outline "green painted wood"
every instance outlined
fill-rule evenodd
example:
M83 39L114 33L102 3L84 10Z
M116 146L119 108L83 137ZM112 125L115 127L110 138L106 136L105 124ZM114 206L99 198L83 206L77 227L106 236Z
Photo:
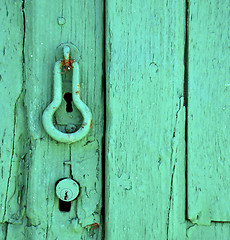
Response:
M220 223L212 222L210 226L203 226L195 224L190 224L187 229L187 233L186 235L188 240L204 240L213 239L218 240L216 239L227 240L229 239L230 225L229 223Z
M189 62L188 77L189 81L188 86L189 93L188 106L188 218L193 222L202 225L209 225L211 221L230 221L230 210L229 206L230 198L229 190L230 184L230 164L228 160L230 154L229 141L230 132L229 127L230 105L228 100L230 96L229 65L229 1L202 1L190 0L189 9Z
M102 189L101 176L101 154L103 131L103 95L102 91L103 31L103 1L92 2L72 1L43 1L6 2L1 7L1 21L5 23L0 30L4 34L0 41L1 51L1 88L4 92L0 99L1 109L4 113L7 120L1 120L1 134L2 138L1 153L2 179L1 196L1 222L8 222L1 226L0 238L9 240L14 238L21 239L101 239L102 230L101 211L101 193ZM44 130L41 121L42 113L52 99L53 69L55 62L55 51L58 45L64 42L73 42L78 48L81 55L80 63L81 98L91 109L93 116L93 126L88 136L81 141L71 145L56 142L49 137ZM80 183L80 196L72 204L70 212L60 212L58 208L58 200L55 194L55 184L57 180L64 177L72 177ZM63 75L64 91L70 91L71 74ZM63 118L69 120L68 114L65 110L65 100L55 118L63 114ZM80 113L73 114L73 121L79 125L81 121ZM59 128L63 129L62 123L58 119ZM63 163L67 161L71 161L71 166Z
M21 2L9 1L3 1L0 8L0 19L1 23L0 32L0 87L1 90L0 101L1 116L0 121L1 126L0 131L1 146L0 147L0 163L1 169L0 180L1 184L0 193L0 223L21 223L24 211L25 199L23 195L25 191L24 184L25 176L22 171L25 167L25 155L28 149L26 146L27 138L25 130L25 125L24 116L25 112L23 108L23 100L25 92L23 88L24 83L23 74L23 66L22 62L23 58L22 54L23 50L23 35L24 33L22 7Z
M6 223L1 223L0 226L0 236L3 238L1 239L6 239L7 231L8 224Z
M228 64L227 57L228 21L222 21L228 18L226 4L212 1L201 3L191 0L189 7L189 58L188 141L188 216L191 221L185 221L185 131L184 80L185 14L185 2L181 0L176 3L167 1L149 0L144 2L111 0L106 2L106 99L107 113L106 117L105 186L105 239L190 239L229 239L229 223L213 223L209 226L197 226L210 224L210 220L221 221L229 221L228 197L227 192L229 184L227 159L228 153L228 91L227 71ZM103 35L103 1L92 2L72 1L27 1L17 2L11 1L4 1L0 8L0 20L5 23L0 26L0 87L1 91L0 108L5 115L0 120L1 127L0 131L2 142L0 149L1 182L0 197L0 239L103 239L101 213L102 199L101 164L103 129L103 93L102 89ZM47 136L41 124L42 112L52 99L53 69L55 61L55 48L61 43L70 41L77 45L81 53L80 67L82 98L92 110L94 120L92 129L87 137L78 143L70 145L58 143ZM67 213L60 212L54 190L55 182L61 177L72 177L80 183L81 193L77 201L72 203L71 211ZM55 117L59 128L63 130L63 125L73 120L79 127L82 118L75 108L73 114L65 112L66 106L64 100ZM63 74L64 92L69 91L71 74ZM71 166L65 163L70 160Z
M185 26L185 1L169 1L149 0L145 1L109 0L106 4L106 102L107 109L106 120L106 164L105 169L106 173L105 192L105 239L113 240L122 239L186 239L185 213L185 143L184 138L185 126L185 109L183 105L184 64Z

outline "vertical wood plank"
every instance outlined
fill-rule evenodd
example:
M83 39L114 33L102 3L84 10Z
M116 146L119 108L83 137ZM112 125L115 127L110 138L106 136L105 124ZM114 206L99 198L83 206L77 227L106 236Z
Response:
M33 194L29 194L30 207L29 218L33 225L41 224L41 228L45 231L45 235L49 238L71 239L75 238L88 239L89 237L95 239L100 238L100 233L99 228L94 230L94 224L100 225L101 193L101 168L94 167L101 164L101 155L94 153L100 152L103 129L103 112L101 84L102 84L102 56L103 8L103 3L100 1L93 3L77 1L71 1L67 3L62 1L52 3L56 8L52 9L52 15L46 1L36 3L28 3L27 12L31 11L34 13L28 15L30 31L28 29L28 40L27 44L28 58L33 55L33 62L28 59L28 64L31 68L34 77L29 80L30 95L28 95L28 106L31 110L31 124L36 123L37 127L32 129L33 135L36 140L33 155L34 165L30 171L30 174L34 170L30 183L30 190L44 198L35 200L45 205L44 212L36 213L36 208L34 202ZM51 93L50 91L53 79L52 75L54 62L55 49L59 44L65 42L72 42L76 44L81 54L80 66L81 88L81 94L83 101L92 109L94 124L88 136L80 142L69 146L65 144L57 144L54 140L48 139L41 126L40 121L34 121L34 119L40 120L41 113L44 108L51 100ZM70 213L64 214L59 211L58 206L58 201L55 196L54 189L55 182L62 177L72 177L79 182L81 189L80 197L72 205ZM38 187L34 187L34 185L40 171L35 170L38 168L47 170L42 176L41 185L45 186L46 191ZM73 168L69 168L69 174L64 176L63 161L70 160ZM58 17L64 17L66 22L64 25L58 25L57 20ZM30 51L31 42L35 42L39 46L40 50L33 48L33 52ZM37 94L36 103L29 102L33 94ZM36 33L31 39L29 33L36 31L37 33L44 32L38 37ZM49 16L44 24L41 20L42 15ZM35 87L35 90L31 89L31 84L37 85L39 81L40 88ZM34 106L40 106L40 112L32 110ZM44 218L48 219L43 227L41 220ZM91 181L83 181L85 175ZM97 190L97 195L91 193ZM90 169L89 173L86 168Z
M185 192L184 171L185 149L184 138L185 112L183 104L184 69L185 1L179 1L126 1L110 0L106 2L106 84L107 95L106 104L107 108L106 161L106 184L105 188L106 198L105 214L106 218L105 238L110 240L117 239L185 239Z
M0 222L15 223L21 223L24 209L24 177L23 173L24 163L24 158L26 150L26 138L24 112L23 107L22 109L24 94L23 87L24 83L23 78L23 59L22 55L23 49L23 39L24 31L22 7L22 3L19 1L2 1L0 9L0 19L1 23L0 30L0 85L1 92L0 99L0 107L2 115L0 119L1 126L0 131L1 144L0 149L0 163L1 169L0 180L1 184L0 193Z
M202 2L194 0L190 0L189 9L189 66L188 73L189 83L188 88L189 92L188 107L188 216L191 221L203 225L209 225L211 221L230 221L230 210L229 205L230 197L229 193L230 181L229 173L230 171L230 165L228 159L230 154L229 145L229 138L230 132L229 127L230 105L228 100L230 96L229 67L229 1L208 1Z
M1 18L9 14L9 26L0 30L6 32L5 37L1 39L2 54L4 58L3 66L7 67L0 72L2 88L11 90L13 85L13 91L4 91L5 99L0 99L1 106L10 121L1 122L2 142L8 140L1 153L3 157L8 156L4 161L2 178L5 181L1 190L5 200L1 201L1 210L5 209L1 216L2 221L13 222L6 228L4 224L2 228L6 239L12 239L14 235L22 239L100 239L102 227L101 222L101 154L103 131L103 94L102 90L103 34L103 1L88 2L59 0L46 2L48 1L32 1L12 2L11 6L5 4L1 9L4 13ZM83 100L91 109L93 116L93 126L88 136L81 141L71 145L58 143L47 136L41 123L42 112L52 100L53 70L57 45L66 42L71 42L76 45L80 52L80 60L81 96ZM62 213L58 207L58 200L55 194L55 182L64 177L72 177L80 183L80 197L72 203L70 212ZM59 115L67 115L64 100ZM72 121L81 122L81 117L78 112ZM69 82L71 76L63 74L63 81ZM2 105L5 100L9 102L9 106ZM23 126L25 117L26 121L25 129ZM13 38L9 47L9 39ZM71 165L64 164L67 160ZM7 174L11 177L8 181ZM25 174L21 176L21 170Z

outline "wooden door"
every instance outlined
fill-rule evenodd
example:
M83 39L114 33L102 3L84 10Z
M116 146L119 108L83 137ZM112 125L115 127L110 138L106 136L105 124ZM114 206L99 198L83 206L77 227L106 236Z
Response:
M79 239L136 240L169 239L173 240L230 239L229 186L229 148L228 139L229 107L228 100L230 83L228 79L229 67L229 5L228 1L209 0L202 2L196 0L180 1L159 0L133 1L126 0L68 1L8 1L4 0L0 8L0 18L2 23L0 29L0 87L1 91L0 108L2 112L0 134L2 141L0 148L1 178L0 199L0 238L8 240L17 239L48 239L52 240ZM76 55L79 65L81 88L81 98L91 110L93 118L92 128L86 137L73 144L59 143L47 135L42 124L42 114L53 98L54 64L59 58L59 46L64 43L71 43L77 48ZM65 177L75 179L80 185L80 195L72 203L69 211L63 211L55 192L55 182ZM67 111L67 104L63 97L62 103L54 116L58 127L63 128L73 120L77 127L81 126L82 116L74 105L71 112ZM65 70L61 73L63 84L63 96L71 91L72 73Z

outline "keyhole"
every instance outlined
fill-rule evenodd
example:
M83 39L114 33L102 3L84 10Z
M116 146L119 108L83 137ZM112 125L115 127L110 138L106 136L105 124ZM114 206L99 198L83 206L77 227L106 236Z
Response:
M66 190L64 198L66 201L68 197L68 192Z
M66 102L66 112L72 112L73 111L72 102L72 93L68 92L64 94L64 99Z

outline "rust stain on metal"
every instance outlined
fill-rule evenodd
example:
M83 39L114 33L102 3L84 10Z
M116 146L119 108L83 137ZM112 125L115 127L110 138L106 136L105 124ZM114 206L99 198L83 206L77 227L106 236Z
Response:
M90 232L91 236L94 236L95 235L94 230L98 228L99 228L99 224L98 223L95 223L85 226L85 229L86 227L89 232Z
M73 65L74 61L75 60L68 59L66 60L62 60L60 66L61 71L63 69L64 72L61 73L66 73L66 72L71 70L71 69L75 67Z
M98 223L94 223L90 225L87 225L94 229L99 227L99 224Z

